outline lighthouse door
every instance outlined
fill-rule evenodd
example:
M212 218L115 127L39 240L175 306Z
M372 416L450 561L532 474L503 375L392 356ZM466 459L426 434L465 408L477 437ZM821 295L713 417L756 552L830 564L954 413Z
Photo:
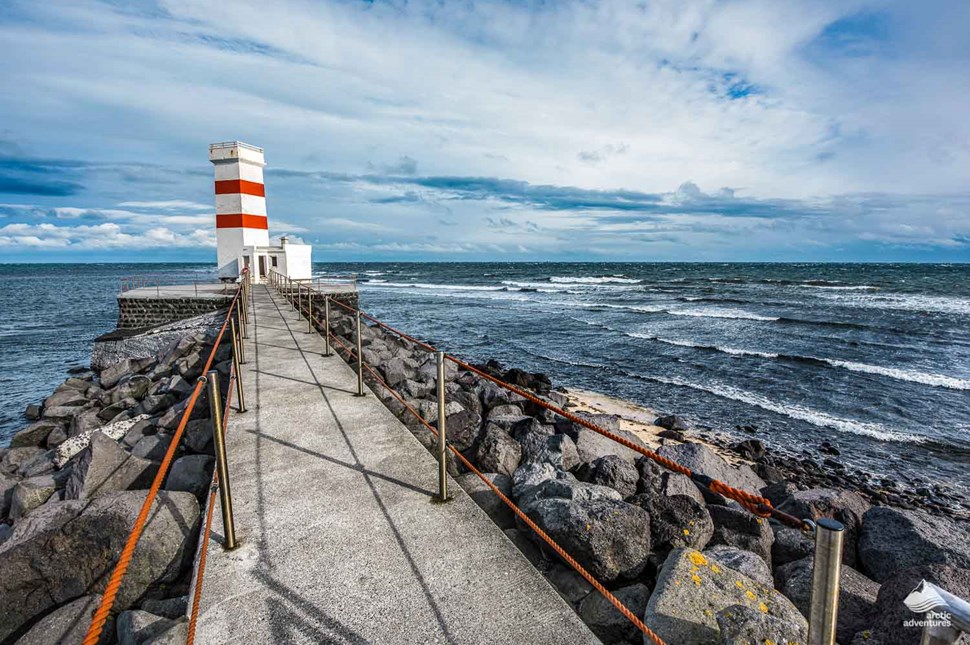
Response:
M267 274L266 256L263 255L258 256L259 268L259 276L266 276Z

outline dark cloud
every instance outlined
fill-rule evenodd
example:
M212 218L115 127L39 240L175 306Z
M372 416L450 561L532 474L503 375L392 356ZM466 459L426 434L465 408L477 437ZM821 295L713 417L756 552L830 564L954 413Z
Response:
M73 179L82 163L63 160L51 160L14 157L0 157L0 193L45 196L69 196L79 193L83 187Z

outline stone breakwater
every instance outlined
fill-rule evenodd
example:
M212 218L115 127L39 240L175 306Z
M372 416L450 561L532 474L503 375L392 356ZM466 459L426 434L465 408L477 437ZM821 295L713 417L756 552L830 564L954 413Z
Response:
M113 353L117 362L70 376L43 402L26 408L29 424L14 436L9 447L0 449L0 623L0 643L44 644L80 642L181 418L225 314L203 316L156 333L119 340L98 359L104 364ZM204 390L195 407L116 600L112 620L103 633L103 643L184 643L187 626L184 620L193 554L198 540L200 509L210 485L214 462L208 403ZM225 342L216 352L213 367L220 372L224 395L231 366L231 346Z
M542 528L669 643L797 643L806 641L813 561L813 541L800 531L755 517L733 502L698 488L688 477L667 471L646 458L448 362L446 374L446 415L449 441ZM932 581L959 596L970 599L970 530L960 518L932 515L903 498L910 508L888 505L895 497L876 498L834 486L843 479L823 479L803 464L800 471L780 458L768 462L761 453L727 460L708 444L692 441L682 421L669 417L657 421L666 426L657 451L689 468L771 500L775 506L802 518L831 517L846 525L838 631L839 643L894 645L920 642L920 627L903 627L903 620L914 617L901 602L922 578ZM641 643L641 634L578 574L562 562L472 473L453 460L447 465L460 484L607 644ZM437 423L435 357L414 344L369 324L362 330L363 360L432 425ZM489 363L478 367L502 380L529 389L557 407L569 404L547 377ZM368 377L370 387L430 451L434 449L435 437L374 379ZM611 431L646 446L638 435L622 429L616 416L591 414L586 418ZM352 347L354 330L350 316L334 315L334 332ZM758 443L750 442L734 449L759 451Z

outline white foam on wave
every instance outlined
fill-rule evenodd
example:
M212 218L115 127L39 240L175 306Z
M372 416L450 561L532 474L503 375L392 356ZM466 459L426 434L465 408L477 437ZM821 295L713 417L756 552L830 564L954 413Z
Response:
M879 287L868 285L853 285L849 286L812 284L800 284L799 287L819 289L850 291L871 291L878 290Z
M826 299L834 300L837 304L852 307L949 314L970 315L970 299L958 297L936 296L921 294L895 294L891 293L863 294L827 293L823 291L818 295Z
M880 375L899 380L958 390L970 390L970 379L963 379L955 377L937 374L887 367L834 359L820 359L832 365L854 371Z
M680 380L650 375L632 375L664 384L690 388L747 404L820 427L830 428L841 432L870 437L881 441L911 443L922 443L926 441L925 437L889 430L880 424L847 419L795 404L779 403L760 395L727 385L713 384L703 385Z
M690 309L670 310L668 313L679 316L702 317L745 320L766 321L778 321L778 317L760 315L739 309L715 308L703 308L701 309Z
M467 291L503 291L508 290L503 286L492 286L470 285L453 284L449 285L443 284L421 283L405 283L384 282L380 283L382 287L397 288L410 288L432 290ZM370 281L373 283L379 281Z
M548 279L552 283L592 284L639 284L642 280L618 276L553 276Z
M711 345L706 345L689 341L676 339L670 339L638 333L633 332L625 334L634 338L650 340L676 346L719 351L730 355L739 356L749 356L773 359L778 358L779 354Z

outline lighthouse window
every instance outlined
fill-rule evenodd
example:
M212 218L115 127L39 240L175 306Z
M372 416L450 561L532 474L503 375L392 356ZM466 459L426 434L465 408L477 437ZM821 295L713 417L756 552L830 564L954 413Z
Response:
M271 264L274 268L278 266L278 261L277 257L273 256L272 258L271 256Z

